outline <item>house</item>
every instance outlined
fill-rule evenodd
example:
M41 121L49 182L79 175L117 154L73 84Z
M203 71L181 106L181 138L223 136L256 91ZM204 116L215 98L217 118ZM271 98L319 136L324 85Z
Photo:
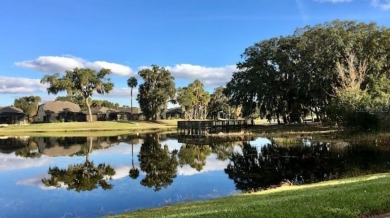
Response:
M117 119L120 120L138 120L142 119L143 115L141 109L136 107L123 107L122 109L121 107L117 113Z
M0 124L23 124L27 123L26 115L25 114L22 109L17 108L12 106L9 106L5 107L0 107Z
M103 121L112 120L116 120L116 115L118 112L117 110L108 108L106 107L94 107L96 108L91 108L92 118L93 121ZM88 111L85 111L82 113L86 114L86 119L89 120L89 116Z
M51 101L43 104L39 106L35 120L37 122L61 122L82 121L86 121L86 116L82 112L80 106L71 102L65 101Z
M172 108L167 110L165 113L165 118L168 119L172 119L183 118L183 113L181 108L179 107L175 107L177 108Z

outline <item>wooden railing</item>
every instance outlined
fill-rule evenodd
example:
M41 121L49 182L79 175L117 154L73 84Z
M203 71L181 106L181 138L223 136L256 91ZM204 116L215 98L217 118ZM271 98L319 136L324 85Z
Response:
M179 135L205 135L209 133L229 132L233 130L241 130L247 126L246 120L217 120L215 121L178 121L177 126Z

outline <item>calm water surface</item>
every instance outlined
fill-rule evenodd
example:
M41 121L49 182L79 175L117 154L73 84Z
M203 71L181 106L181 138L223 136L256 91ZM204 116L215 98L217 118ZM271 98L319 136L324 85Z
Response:
M276 186L285 180L296 185L377 172L388 172L390 168L390 144L389 139L358 141L326 140L319 141L309 138L302 138L290 140L265 138L233 139L226 141L209 141L194 139L177 139L174 135L158 134L146 134L109 137L74 137L70 138L36 137L0 138L0 217L95 217L126 212L144 208L157 207L181 202L210 199L245 192L250 192Z

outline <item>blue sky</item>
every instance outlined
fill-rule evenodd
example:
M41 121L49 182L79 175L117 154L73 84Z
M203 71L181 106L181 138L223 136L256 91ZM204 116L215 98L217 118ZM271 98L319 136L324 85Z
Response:
M87 67L98 70L103 67L110 68L113 72L110 76L116 87L110 94L104 96L95 94L93 99L103 99L124 105L130 105L130 90L125 83L129 77L136 76L142 82L136 73L144 67L154 64L168 68L175 78L176 87L182 87L199 78L205 85L207 90L212 92L216 86L225 85L230 79L244 49L259 41L273 37L292 34L296 28L323 23L337 19L375 22L379 25L390 27L390 0L214 0L65 0L2 0L0 8L0 47L2 51L0 55L0 106L12 105L15 98L32 95L41 96L43 102L55 99L56 95L47 95L46 88L38 82L45 74L60 73L76 67ZM139 104L134 100L133 105Z

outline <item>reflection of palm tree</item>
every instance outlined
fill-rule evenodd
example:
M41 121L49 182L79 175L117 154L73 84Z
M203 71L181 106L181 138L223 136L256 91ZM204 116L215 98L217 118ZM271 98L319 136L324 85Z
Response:
M136 168L135 168L134 164L133 149L133 140L132 143L132 151L131 149L132 157L132 167L129 172L129 177L133 179L134 179L138 178L139 174L139 170Z
M111 189L112 185L107 182L108 178L111 179L111 176L115 175L115 171L110 165L100 164L95 168L94 163L89 160L89 154L92 150L92 136L89 139L89 146L87 149L85 162L82 164L69 165L67 169L60 169L57 167L49 168L48 174L52 176L49 178L42 179L43 184L47 186L59 187L63 184L65 184L68 190L74 189L78 192L83 191L89 191L95 189L99 186L103 188L104 190Z

